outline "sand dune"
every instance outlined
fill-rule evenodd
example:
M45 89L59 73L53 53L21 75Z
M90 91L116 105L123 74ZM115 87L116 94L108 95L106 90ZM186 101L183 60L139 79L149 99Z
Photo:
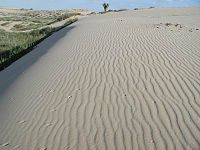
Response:
M122 149L159 150L200 150L200 30L200 8L175 8L173 9L154 9L111 13L83 18L74 24L56 33L47 39L31 52L0 73L0 149L17 149L30 150L44 149L51 150L78 149L82 150L91 149L124 150ZM168 27L165 23L171 23Z

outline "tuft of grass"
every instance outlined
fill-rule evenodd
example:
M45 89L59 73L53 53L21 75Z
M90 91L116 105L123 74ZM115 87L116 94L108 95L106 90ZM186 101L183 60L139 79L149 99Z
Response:
M41 24L34 23L26 24L22 24L24 23L20 24L17 24L13 26L12 30L15 31L24 31L34 29L40 28L41 27L45 25Z
M73 16L76 16L81 14L79 13L67 13L65 14L60 16L54 21L56 22L64 20Z
M13 26L12 30L19 31L23 31L24 25L22 24L17 24Z
M4 22L6 23L2 23L1 26L6 26L11 23L9 22Z

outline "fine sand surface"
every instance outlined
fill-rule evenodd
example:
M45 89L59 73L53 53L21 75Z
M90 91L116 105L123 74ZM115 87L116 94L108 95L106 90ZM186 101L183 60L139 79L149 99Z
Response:
M200 150L200 29L200 8L170 8L168 9L148 9L104 14L87 17L56 33L37 46L37 48L4 70L0 74L0 149L7 150L17 149L22 150L36 150L40 149L47 150L84 150L88 149L111 150L138 150Z

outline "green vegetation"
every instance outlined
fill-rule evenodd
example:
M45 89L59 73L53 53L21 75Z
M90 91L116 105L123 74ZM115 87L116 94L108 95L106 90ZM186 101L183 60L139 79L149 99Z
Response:
M15 31L24 31L33 29L37 29L45 25L41 24L33 23L28 24L20 23L22 24L17 24L13 26L12 30Z
M11 23L9 22L4 22L6 23L2 23L1 26L6 26Z
M56 22L64 20L73 16L80 15L80 13L67 13L65 14L64 14L58 17L55 21Z
M13 26L11 30L16 31L23 31L40 28L41 27L64 20L73 16L80 15L80 13L67 12L65 13L53 13L47 12L47 14L43 14L40 12L26 12L28 13L17 14L19 15L13 14L8 15L10 16L2 16L0 17L0 21L7 21L7 22L0 26L5 26L10 23L13 22L17 22L17 24Z
M71 24L76 21L78 20L76 19L72 19L68 21L64 24L65 25L56 28L52 28L46 27L47 28L33 30L29 32L7 32L3 30L0 30L0 70L1 70L13 62L21 57L27 53L36 45L44 39L51 35L52 33L61 29Z
M42 38L50 32L51 32L52 29L48 28L41 30L34 30L30 32L18 32L20 33L12 32L7 32L3 30L0 30L0 51L7 51L15 49L17 47L22 49L26 49L29 45L29 44L34 42Z
M0 19L1 23L0 25L2 29L2 31L0 28L0 71L11 64L13 62L20 58L29 52L38 44L43 40L55 32L68 25L76 21L78 19L70 19L70 17L81 15L81 13L77 13L72 11L71 12L66 10L46 11L48 10L35 11L26 9L21 9L20 11L18 10L7 13L1 12ZM52 24L58 22L61 21L63 22L56 24ZM66 22L62 20L67 20L65 19L69 20Z
M0 51L7 51L17 48L15 47L20 47L22 49L26 49L29 45L29 44L34 42L38 40L55 31L59 30L59 29L64 27L78 20L76 19L71 19L62 26L58 28L49 28L49 27L42 29L38 29L28 32L7 32L3 30L0 30Z
M103 3L102 5L104 9L104 12L106 12L109 7L109 4L107 3Z

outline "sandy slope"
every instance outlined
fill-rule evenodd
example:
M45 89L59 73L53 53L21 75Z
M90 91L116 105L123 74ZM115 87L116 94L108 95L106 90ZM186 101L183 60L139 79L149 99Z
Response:
M179 8L177 9L157 9L132 11L93 16L81 19L73 25L58 32L43 42L33 51L0 73L0 149L16 149L33 150L42 149L53 150L76 149L83 150L87 149L112 150L132 149L151 150L165 150L200 149L200 30L200 8ZM168 28L164 23L173 23ZM176 27L177 23L182 25Z

